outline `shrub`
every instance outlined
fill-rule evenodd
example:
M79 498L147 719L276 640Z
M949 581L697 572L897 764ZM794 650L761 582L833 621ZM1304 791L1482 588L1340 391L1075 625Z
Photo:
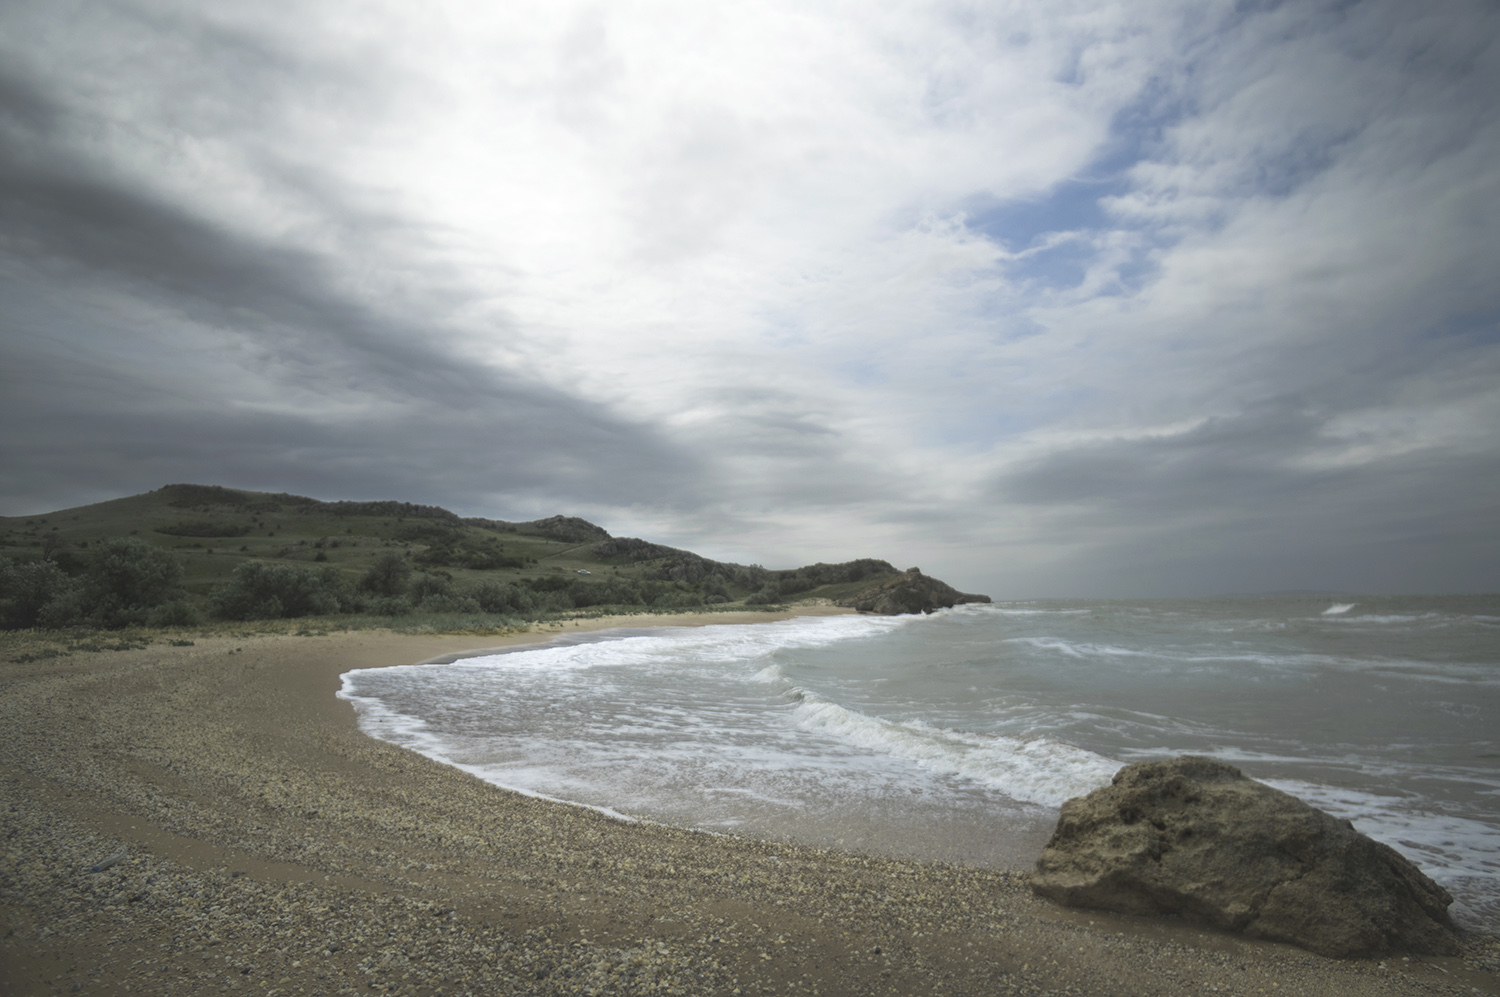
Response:
M208 521L185 521L158 527L155 532L172 536L210 538L222 538L241 537L250 533L250 525L242 523L231 523Z
M364 611L373 615L389 617L403 616L412 613L414 608L410 600L404 597L376 597L365 604Z
M471 597L458 595L450 592L432 594L422 599L418 608L424 612L439 613L461 613L474 614L482 611L479 603Z
M771 582L745 599L745 605L769 605L781 602L784 594L782 585L778 582Z
M359 584L360 590L379 596L394 597L405 594L412 569L401 556L392 552L387 552L379 557L362 578Z
M665 593L654 601L653 606L657 608L682 608L703 605L703 599L698 593L690 590L680 590Z
M183 595L177 586L182 568L170 553L132 538L105 541L82 568L82 578L72 579L57 563L46 560L24 563L0 560L0 626L10 629L38 626L52 629L84 625L113 629L147 622L159 607Z
M382 595L365 604L365 612L375 616L407 616L413 609L410 598L400 595Z
M182 595L177 585L182 573L181 565L170 553L136 539L124 538L104 542L98 556L87 570L84 582L84 596L88 609L87 616L98 626L109 629L144 623L153 609Z
M241 620L286 618L334 614L350 610L355 606L354 595L337 570L330 567L315 571L296 566L251 561L236 567L233 581L216 595L215 610L223 618Z
M445 574L435 574L423 573L415 578L409 586L409 595L413 602L419 605L424 604L428 599L451 596L453 592L451 578Z
M91 604L82 587L75 587L58 596L43 606L36 620L36 626L48 629L64 629L72 627L98 625L91 613Z
M532 613L537 608L537 598L534 592L528 588L512 584L486 581L472 589L469 594L484 612L495 614L520 615Z
M568 588L568 593L575 607L582 608L591 606L614 605L633 605L648 602L650 587L644 590L639 586L627 580L617 579L609 579L602 582L575 581Z
M165 604L157 608L148 618L148 625L155 627L179 627L194 626L202 622L202 615L194 605L185 599L180 599Z
M53 562L45 560L34 562L19 563L6 559L0 559L0 627L7 629L24 629L47 624L41 620L49 604L68 604L70 614L81 604L76 597L77 584Z

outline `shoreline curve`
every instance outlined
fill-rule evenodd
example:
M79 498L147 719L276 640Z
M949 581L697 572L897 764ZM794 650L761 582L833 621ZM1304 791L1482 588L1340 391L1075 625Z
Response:
M0 745L10 763L0 777L5 846L0 851L0 992L110 994L465 994L609 992L903 994L933 991L983 993L1201 994L1212 986L1252 993L1290 987L1327 995L1500 993L1500 938L1468 935L1463 958L1344 962L1170 923L1062 909L1032 896L1021 873L897 860L614 821L587 810L508 793L450 767L362 734L351 707L335 695L345 670L422 661L471 649L480 638L357 631L318 636L262 635L196 637L193 646L154 644L39 661L0 660ZM499 642L512 647L584 628L557 626ZM595 626L694 625L653 616ZM745 621L708 613L707 624Z

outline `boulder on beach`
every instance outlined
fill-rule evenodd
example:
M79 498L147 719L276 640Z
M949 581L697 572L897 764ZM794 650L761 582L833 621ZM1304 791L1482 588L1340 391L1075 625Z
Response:
M990 603L990 597L986 595L963 593L941 581L922 574L918 568L913 567L893 578L888 578L841 601L839 605L855 609L859 612L886 615L929 613L956 605L970 603Z
M1040 856L1031 884L1035 892L1064 904L1141 915L1169 915L1256 938L1287 942L1333 957L1372 956L1394 951L1448 955L1458 951L1447 909L1453 898L1396 851L1354 830L1353 825L1246 776L1232 766L1205 757L1185 756L1169 760L1131 764L1115 774L1111 785L1064 803L1054 834Z

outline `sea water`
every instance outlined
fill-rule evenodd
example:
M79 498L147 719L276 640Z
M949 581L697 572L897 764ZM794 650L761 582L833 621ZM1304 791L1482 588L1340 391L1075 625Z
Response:
M1003 866L1029 866L1047 838L1063 801L1103 785L1126 762L1189 753L1216 757L1336 815L1408 856L1455 895L1459 922L1500 930L1500 597L1356 597L1123 601L1035 601L959 607L924 617L814 616L764 624L604 631L445 663L349 672L340 695L354 702L363 730L514 790L592 807L614 815L728 833L915 858Z

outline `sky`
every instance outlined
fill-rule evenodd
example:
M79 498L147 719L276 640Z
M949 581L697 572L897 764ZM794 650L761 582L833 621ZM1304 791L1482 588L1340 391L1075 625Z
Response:
M561 513L721 559L779 567L873 555L1000 598L1185 596L1276 591L1500 592L1500 7L1488 0L1022 2L456 2L398 3L7 0L0 8L0 515L36 514L188 482L343 499L397 499L514 521Z

